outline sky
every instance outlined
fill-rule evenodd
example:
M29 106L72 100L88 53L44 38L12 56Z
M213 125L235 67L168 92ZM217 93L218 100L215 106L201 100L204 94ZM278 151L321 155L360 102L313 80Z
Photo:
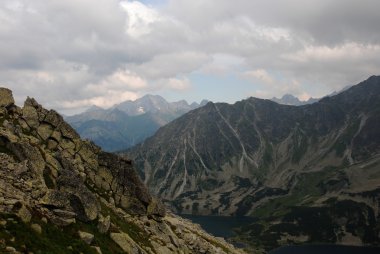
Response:
M158 94L170 101L186 100L190 102L206 99L216 102L232 103L252 96L262 98L280 97L288 92L303 100L313 97L318 98L347 86L356 84L372 75L379 75L380 65L380 16L378 12L380 5L378 0L193 0L146 0L142 1L112 0L1 0L0 11L0 85L12 89L17 103L21 106L27 95L33 97L46 108L53 108L64 114L78 113L93 105L106 108L126 100L134 100L146 94Z

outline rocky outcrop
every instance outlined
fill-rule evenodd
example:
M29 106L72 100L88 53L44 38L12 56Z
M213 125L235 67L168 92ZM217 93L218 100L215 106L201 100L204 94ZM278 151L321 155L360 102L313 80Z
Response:
M0 252L13 247L17 253L41 252L54 253L59 249L59 253L81 252L86 253L118 253L134 251L138 253L159 253L163 249L168 253L194 253L200 246L208 253L241 253L227 243L213 238L195 226L189 223L183 226L185 233L178 234L172 231L170 225L172 220L181 220L172 214L168 214L160 201L152 197L134 170L132 161L104 152L90 141L82 140L73 128L65 122L61 116L52 110L46 110L33 99L28 97L22 108L16 106L10 90L0 87L0 235ZM176 246L172 245L172 241L183 244ZM188 242L189 235L193 235L193 240Z
M5 108L14 104L14 99L12 93L12 91L8 89L4 88L2 89L0 89L0 107L5 107Z

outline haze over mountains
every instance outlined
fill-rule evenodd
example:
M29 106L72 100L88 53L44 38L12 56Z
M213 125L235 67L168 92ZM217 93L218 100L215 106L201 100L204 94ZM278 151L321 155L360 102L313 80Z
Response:
M134 101L128 101L115 105L108 109L104 109L94 106L88 109L87 111L77 115L65 117L66 119L78 132L82 138L87 138L93 141L107 151L116 151L128 148L139 143L153 134L160 127L166 124L176 118L191 110L207 104L206 99L199 104L195 102L189 105L186 101L182 100L177 102L168 102L160 96L156 95L147 95Z
M239 236L251 244L267 248L293 242L316 242L370 244L380 244L380 165L380 76L374 76L335 96L326 97L315 103L298 107L278 104L269 100L251 98L232 104L209 102L206 106L193 110L159 129L156 134L127 152L127 156L133 160L143 179L153 193L161 198L177 212L190 214L239 215L257 216L260 220L255 224L240 229Z

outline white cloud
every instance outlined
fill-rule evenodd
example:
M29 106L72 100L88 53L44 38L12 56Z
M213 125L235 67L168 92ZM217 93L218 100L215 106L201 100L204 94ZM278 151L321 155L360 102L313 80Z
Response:
M283 57L288 60L305 63L313 61L326 62L341 62L349 60L361 60L370 59L376 56L380 55L380 45L362 44L352 42L333 47L325 46L318 46L310 45L301 50L294 53L288 54L284 54Z
M232 72L236 72L245 64L244 62L244 58L237 56L229 54L221 54L220 53L212 55L212 61L210 61L203 66L200 70L200 72L207 74L222 76L228 74Z
M138 91L146 88L148 85L146 80L134 73L129 70L117 70L112 74L106 77L98 83L94 84L90 84L86 87L86 91L91 93L102 94L106 93L110 91L126 91L124 90L133 91Z
M210 60L210 57L205 54L205 53L193 51L181 51L183 52L178 52L166 54L160 54L155 56L149 61L139 64L130 64L129 67L138 73L149 79L154 79L169 78L174 77L178 75L187 74L192 72L198 69Z
M124 10L125 10L128 15L127 21L126 32L131 36L137 38L150 33L152 29L151 25L156 22L160 21L161 17L159 13L154 9L147 6L140 2L136 1L123 1L119 3Z
M267 71L263 69L257 69L255 70L247 71L243 73L243 76L249 79L252 78L256 79L265 83L266 84L270 85L274 84L274 80L273 79Z
M108 108L118 103L120 103L127 100L136 100L139 96L135 93L127 91L123 92L113 91L111 90L101 96L96 96L91 98L79 100L74 100L62 101L62 105L64 106L66 110L78 109L79 108L85 108L94 105L104 108Z
M175 78L171 78L167 80L167 84L166 86L172 89L177 90L184 90L189 89L191 85L189 79L185 78L181 79Z

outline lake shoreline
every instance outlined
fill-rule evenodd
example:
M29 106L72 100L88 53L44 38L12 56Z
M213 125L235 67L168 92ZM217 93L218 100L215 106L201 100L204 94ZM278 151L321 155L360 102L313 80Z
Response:
M243 248L250 247L249 244L239 240L237 235L234 229L247 224L256 222L259 219L252 217L221 216L209 215L205 216L201 215L180 214L178 215L199 225L207 232L218 237L222 237L238 248ZM338 244L318 243L315 244L311 243L303 244L282 246L271 250L266 253L271 254L380 254L380 246L359 246Z

